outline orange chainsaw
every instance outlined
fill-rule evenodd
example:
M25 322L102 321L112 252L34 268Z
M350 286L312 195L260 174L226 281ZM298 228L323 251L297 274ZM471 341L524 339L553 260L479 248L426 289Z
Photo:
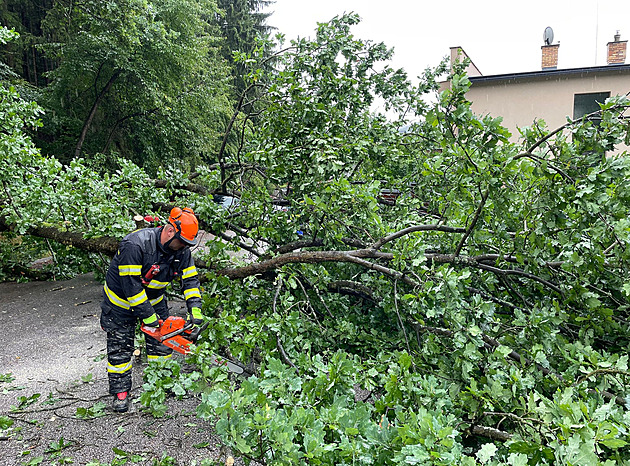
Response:
M201 332L207 328L208 322L199 327L195 327L191 320L187 321L181 317L171 316L163 321L159 321L160 325L156 327L147 326L143 322L140 329L147 335L155 339L166 346L182 354L186 355L191 352L190 346L196 342ZM226 366L232 372L239 374L244 373L244 368L232 362L225 359L213 356L213 364Z

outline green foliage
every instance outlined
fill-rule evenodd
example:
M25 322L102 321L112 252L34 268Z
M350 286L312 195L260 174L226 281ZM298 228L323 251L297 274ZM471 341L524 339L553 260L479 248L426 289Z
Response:
M95 266L100 260L92 254L55 242L31 236L25 236L10 232L0 234L0 281L12 280L47 279L69 279L79 273L100 272Z
M29 396L20 396L17 398L18 404L10 407L12 412L17 412L22 411L26 408L36 403L39 399L41 395L40 393L36 393Z
M84 230L88 237L107 235L122 236L133 229L131 218L134 211L148 212L152 211L152 202L166 202L166 197L152 189L148 175L135 165L123 159L118 159L118 169L112 174L102 173L100 169L81 159L74 160L65 167L55 159L42 156L26 132L28 128L41 126L41 110L34 102L26 103L12 87L0 87L0 100L3 110L0 114L0 125L3 129L0 141L0 152L4 153L0 161L0 183L10 202L0 205L0 217L18 232L23 233L33 225L62 227L67 230ZM59 255L63 264L87 262L85 257L75 262L78 252L46 244L45 249L51 249L52 255ZM15 242L22 244L23 240L9 235L2 247L10 254L11 249L15 250ZM43 243L39 243L30 257L37 258L43 249ZM18 254L25 254L31 247L25 244L26 248ZM10 260L3 267L11 265ZM58 270L63 274L65 270Z
M9 383L15 380L15 377L13 377L12 373L8 373L4 374L0 374L0 383Z
M4 27L0 29L0 44L6 44L10 41L15 39L19 37L19 34L13 30L10 30Z
M4 431L9 430L13 426L14 422L13 420L6 416L1 416L0 419L0 428Z
M152 464L154 466L176 466L176 461L173 457L166 455L168 454L163 454L161 458L159 460L155 459Z
M16 165L25 167L29 166L28 162L38 151L24 130L41 126L39 118L42 113L41 109L33 102L27 102L21 99L13 86L1 86L0 88L0 101L2 105L3 111L0 115L0 125L2 129L0 141L0 152L4 155L2 159L2 175L0 175L0 181L4 182L15 170ZM10 160L14 165L7 165Z
M82 407L78 407L76 410L76 417L80 419L92 419L100 417L107 415L106 408L107 408L107 404L99 402L88 408Z
M33 153L27 162L30 166L40 166L39 175L25 184L19 173L10 169L5 177L5 185L12 194L12 206L3 206L2 213L7 216L7 221L16 225L19 232L24 232L32 225L52 226L61 225L70 230L87 230L86 237L107 235L122 236L133 229L130 211L151 211L151 202L166 200L160 194L152 191L147 175L129 162L120 159L120 168L116 173L103 175L80 160L75 160L65 167L55 160ZM8 165L14 161L9 158L2 161Z
M181 372L181 367L177 361L169 360L162 360L152 361L149 367L144 373L145 382L142 387L144 391L140 398L140 400L147 408L150 413L156 417L159 417L165 414L168 408L166 405L166 398L171 395L181 399L192 388L196 387L196 381L201 377L197 371L190 374L185 374Z
M60 456L62 451L71 446L74 443L71 441L69 442L65 441L63 437L60 437L59 441L52 441L49 446L45 453L49 454L54 457Z
M29 460L29 461L22 463L23 465L28 466L33 466L41 464L44 460L44 456L37 456L39 457L34 457Z
M381 117L371 118L371 106L376 98L396 95L406 83L406 76L402 71L380 66L393 53L383 45L357 39L350 34L350 27L358 21L358 16L350 16L319 26L316 41L301 40L293 43L293 49L280 58L280 71L272 82L268 95L271 102L267 109L268 115L260 130L256 132L254 145L259 148L251 153L256 161L267 167L267 174L276 186L289 188L293 202L303 201L307 192L311 198L316 193L328 200L337 189L329 184L334 180L344 181L344 172L355 165L366 163L365 172L381 164L391 152L387 139L382 137L395 128ZM387 105L397 106L394 99L387 101Z
M261 12L264 7L273 2L269 0L217 0L218 11L218 20L222 34L225 39L222 45L222 54L226 61L234 64L232 71L234 86L234 92L237 98L244 92L247 86L244 77L248 66L242 61L233 59L239 56L252 56L259 45L258 39L266 36L271 28L265 24L270 14ZM266 50L265 55L269 55L270 51Z
M42 402L42 404L47 405L53 405L57 403L62 400L59 398L55 398L55 397L52 392L49 392L49 393L45 401Z
M43 73L53 65L50 61L46 61L41 51L37 48L43 41L41 26L41 22L52 2L50 1L43 2L39 0L7 0L0 12L0 23L20 35L7 47L3 47L0 51L0 60L12 66L4 69L0 63L0 78L11 76L16 79L19 75L29 85L24 85L24 89L28 89L32 92L39 86L45 85L46 81ZM0 44L4 42L0 37ZM6 35L3 31L0 35Z
M147 455L142 453L138 454L137 453L129 452L115 447L112 449L115 455L115 459L111 464L111 466L115 466L127 464L128 462L135 463L140 463L146 461Z
M115 459L110 463L103 463L96 461L89 462L86 466L121 466L127 464L147 464L147 454L139 454L131 452L128 452L118 448L114 448ZM163 452L161 458L153 458L150 464L153 466L173 466L177 464L174 458ZM199 464L202 466L209 464L208 460L204 460Z
M76 3L61 1L34 5L30 2L9 6L10 23L15 24L24 36L16 43L12 63L15 71L31 83L41 87L41 91L32 94L46 110L45 127L37 133L37 143L45 153L66 162L79 155L93 158L97 153L120 154L155 171L163 160L178 160L194 166L200 159L200 154L214 152L226 113L231 111L227 83L228 67L219 54L221 39L215 20L217 9L215 0L199 0L147 2L140 0L112 0Z
M147 368L142 403L156 416L165 414L167 395L200 394L199 417L217 420L216 431L227 445L249 462L268 464L439 464L445 465L624 464L630 455L629 378L628 362L630 294L629 248L630 159L619 144L628 141L627 97L611 97L602 106L599 125L584 117L556 133L541 121L521 130L521 140L514 143L498 117L474 115L465 95L471 84L460 66L451 71L448 88L440 93L437 78L447 72L445 64L426 72L418 86L411 85L403 72L387 66L392 53L383 45L357 39L351 32L359 17L346 15L319 26L314 40L297 40L277 58L275 72L266 71L256 54L246 57L248 85L266 84L258 125L247 125L248 114L239 115L241 145L221 153L218 166L199 169L197 195L180 188L189 181L184 171L165 166L157 172L169 182L159 190L139 166L119 159L114 174L78 158L65 166L36 152L23 129L37 122L38 111L10 93L5 105L16 110L11 125L21 137L7 144L12 171L0 170L0 179L12 198L0 214L21 231L41 222L95 236L124 234L130 213L151 211L154 202L192 204L206 228L218 235L206 245L209 269L203 291L203 308L211 323L189 358L200 370L187 374L172 360ZM215 354L229 355L247 364L256 374L237 383L215 361ZM224 209L202 192L236 194L239 201ZM385 189L399 193L395 203L383 200Z
M594 126L589 121L571 123L571 138L561 132L544 146L536 143L550 133L542 124L523 130L523 146L510 142L500 119L473 115L465 96L471 82L458 69L451 75L450 88L429 104L421 98L436 89L435 78L444 68L428 71L424 82L414 89L403 75L382 63L391 53L383 45L360 41L349 33L357 18L351 15L320 25L315 39L293 42L294 49L280 56L278 75L271 76L266 117L248 140L248 152L241 157L254 165L265 166L264 179L251 177L241 190L238 220L253 243L270 244L271 250L298 240L296 229L306 232L302 243L304 262L282 265L272 287L249 279L235 285L213 277L204 297L204 308L220 310L194 357L211 388L203 391L198 415L209 419L218 415L217 433L246 458L272 464L613 464L628 456L627 411L617 403L627 392L627 180L630 168L628 157L605 153L625 139L627 125L622 114L628 107L628 99L612 98L602 108L602 125ZM258 375L233 388L222 370L209 368L208 357L225 347L241 361L263 358ZM322 262L306 259L307 254L364 247L381 262ZM363 294L331 295L329 285L340 281L364 285ZM384 187L401 193L393 207L378 202ZM372 104L378 95L394 118L375 114ZM454 228L453 232L407 228L438 223ZM278 197L289 205L285 211L273 209ZM353 391L357 386L368 392L363 402ZM296 369L283 359L281 348Z

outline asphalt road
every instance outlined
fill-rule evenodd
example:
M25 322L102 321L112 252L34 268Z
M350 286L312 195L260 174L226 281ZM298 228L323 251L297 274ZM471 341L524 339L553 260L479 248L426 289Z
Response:
M198 419L194 415L197 400L191 397L183 400L169 399L167 417L155 419L134 403L129 413L117 414L109 410L110 397L107 393L106 354L105 333L100 329L99 318L102 285L89 274L68 281L56 282L0 283L0 323L2 343L0 351L0 465L47 464L62 464L64 458L71 459L73 465L121 463L126 458L127 464L192 465L230 463L227 451L214 436L212 423ZM97 403L106 403L105 416L86 420L78 417L78 408L94 409ZM141 391L143 361L138 357L134 362L134 381L133 396L136 401ZM172 314L184 315L183 302L171 301ZM173 458L175 462L158 462L165 457Z

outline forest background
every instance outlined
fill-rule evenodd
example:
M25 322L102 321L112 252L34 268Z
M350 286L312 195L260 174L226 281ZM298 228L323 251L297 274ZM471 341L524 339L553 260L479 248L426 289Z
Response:
M203 310L211 326L189 360L199 369L186 374L173 362L152 366L145 372L144 405L155 416L163 415L166 392L198 396L197 416L217 420L216 432L239 457L262 464L440 464L444 465L627 464L629 460L628 361L630 164L621 144L629 145L628 98L614 95L596 112L558 128L547 128L542 118L521 129L515 144L497 116L473 115L465 95L470 83L461 68L437 64L414 86L404 71L390 67L388 46L353 36L352 27L361 19L350 13L319 25L313 38L289 42L266 25L265 1L163 0L19 1L3 2L0 59L0 247L2 279L59 278L89 271L101 276L120 239L134 228L134 214L164 216L172 205L191 205L213 239L194 254L204 282ZM211 363L215 352L245 364L253 375L235 382ZM27 264L49 255L52 263L36 273ZM440 92L438 80L449 77L451 89ZM0 427L11 435L11 420L1 417ZM376 99L386 115L373 110Z

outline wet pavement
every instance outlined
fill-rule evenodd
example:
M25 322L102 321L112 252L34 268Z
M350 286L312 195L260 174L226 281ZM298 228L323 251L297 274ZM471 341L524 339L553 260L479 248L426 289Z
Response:
M0 283L0 327L3 331L0 355L0 465L53 464L99 465L120 464L136 464L181 465L224 464L229 455L213 434L213 424L194 417L198 400L192 397L184 400L167 399L169 410L164 418L154 418L134 403L129 413L117 414L109 410L110 398L107 394L106 351L105 333L100 329L99 318L102 284L89 273L68 281L16 283ZM142 359L134 360L134 383L133 396L136 401L142 389ZM185 315L184 302L172 300L171 305L172 314ZM81 419L81 413L103 411L105 416L92 419Z

